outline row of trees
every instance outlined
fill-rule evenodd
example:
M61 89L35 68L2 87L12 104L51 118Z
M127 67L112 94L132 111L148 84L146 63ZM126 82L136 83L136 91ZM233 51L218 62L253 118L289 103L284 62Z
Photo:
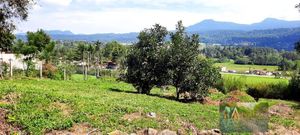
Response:
M124 80L129 83L132 83L139 93L144 94L150 94L151 89L155 86L173 85L176 89L176 96L179 101L181 93L189 93L189 99L201 99L206 95L208 88L214 85L221 77L218 70L212 66L212 63L205 59L199 56L199 35L193 35L189 36L186 32L181 21L179 21L176 27L176 31L169 33L166 28L157 24L152 27L154 28L146 29L139 33L138 42L132 47L125 63L127 68L126 72L122 78ZM167 41L165 37L170 36L170 41Z
M28 76L32 75L35 70L35 66L37 61L41 61L43 63L38 63L40 66L40 77L57 78L56 73L61 74L61 78L65 79L69 79L69 76L74 72L74 68L80 65L83 67L81 71L84 75L84 79L87 79L87 75L91 68L96 71L95 75L100 78L100 71L103 63L109 61L116 63L124 63L125 56L128 48L124 46L115 41L104 43L98 41L96 42L55 42L51 40L50 36L46 34L43 30L39 30L36 32L27 32L27 41L18 40L12 45L8 48L11 48L11 51L21 58L26 65L25 75Z
M278 51L272 48L259 47L243 46L206 46L201 52L206 56L210 58L217 58L219 63L220 62L226 62L231 59L235 61L236 64L246 64L267 65L279 65L281 70L292 70L296 68L297 68L297 64L299 59L300 59L300 55L295 51Z

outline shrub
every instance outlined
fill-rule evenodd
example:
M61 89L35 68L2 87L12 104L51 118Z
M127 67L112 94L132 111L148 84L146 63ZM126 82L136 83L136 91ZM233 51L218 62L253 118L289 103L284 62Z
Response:
M294 75L293 75L291 80L290 81L289 87L291 96L289 97L292 99L300 101L300 73L294 73Z
M54 65L47 63L49 64L43 64L43 77L46 77L51 79L55 79L55 74L58 72L57 67L54 66Z
M229 76L231 77L226 77L222 80L218 82L217 81L218 85L217 88L222 92L226 94L227 93L231 92L232 91L241 90L245 90L246 88L246 78L245 76L237 77L233 77Z
M235 62L235 64L250 64L251 63L249 58L245 57L241 57L243 58L238 58Z
M291 96L290 90L288 86L289 85L283 82L279 82L281 83L271 84L262 84L250 87L249 89L248 87L247 93L253 97L257 100L259 99L257 98L264 98L281 99L290 99L290 94Z

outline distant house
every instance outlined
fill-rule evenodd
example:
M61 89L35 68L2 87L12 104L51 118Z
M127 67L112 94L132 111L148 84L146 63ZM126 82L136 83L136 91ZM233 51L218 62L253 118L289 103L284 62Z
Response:
M227 72L227 68L225 67L221 67L221 72Z
M234 70L228 70L228 73L236 73L238 71Z
M250 73L257 75L267 75L267 71L259 70L254 70Z
M114 70L118 68L118 67L117 63L110 61L107 63L106 69L113 69Z
M267 72L266 76L267 75L268 76L272 76L274 74L271 72Z

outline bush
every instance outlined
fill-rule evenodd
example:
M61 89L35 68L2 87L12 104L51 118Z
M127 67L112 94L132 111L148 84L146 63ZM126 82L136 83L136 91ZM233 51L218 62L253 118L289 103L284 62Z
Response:
M281 82L280 83L274 84L262 84L250 87L249 89L248 87L247 93L253 97L257 100L260 98L264 98L279 99L290 99L291 94L290 90L288 86L288 84Z
M233 77L229 76L231 77L226 77L222 80L218 82L216 83L218 83L217 87L221 92L225 93L225 94L230 92L232 91L241 90L245 90L246 88L246 78L245 76L237 77Z
M43 77L46 77L51 79L55 79L56 77L57 71L58 73L57 67L54 66L54 65L47 63L49 64L43 64L43 69L42 74L43 72Z
M238 58L235 62L235 64L250 64L251 63L250 59L246 57L241 57L243 58Z
M300 73L294 73L294 75L293 75L291 80L290 81L289 87L291 96L289 97L292 99L300 101Z

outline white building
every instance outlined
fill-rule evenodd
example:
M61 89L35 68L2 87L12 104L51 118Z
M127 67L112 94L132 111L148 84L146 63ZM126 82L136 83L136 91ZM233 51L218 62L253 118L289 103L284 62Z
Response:
M7 53L0 53L0 62L6 62L4 63L10 64L10 60L14 69L24 69L22 70L26 69L26 65L23 61L24 56L16 57L16 55L15 54ZM37 61L35 66L37 70L39 66L37 65L39 64Z
M221 72L227 72L227 68L226 67L222 67L221 70Z

